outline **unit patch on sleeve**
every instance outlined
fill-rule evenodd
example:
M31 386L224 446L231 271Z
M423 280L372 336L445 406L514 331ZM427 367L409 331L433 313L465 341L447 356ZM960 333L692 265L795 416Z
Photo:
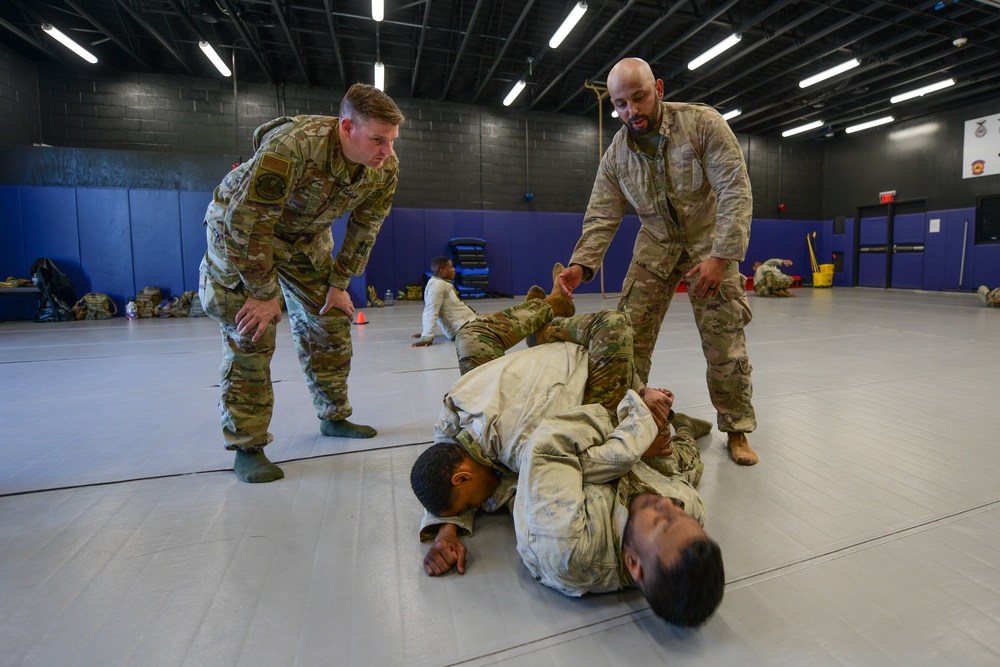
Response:
M273 204L284 202L290 193L289 180L292 169L292 160L275 153L267 152L260 159L254 169L251 179L249 198L260 203Z

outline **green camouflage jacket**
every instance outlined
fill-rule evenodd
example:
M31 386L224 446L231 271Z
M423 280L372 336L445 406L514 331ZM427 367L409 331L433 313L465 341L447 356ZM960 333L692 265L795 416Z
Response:
M584 280L592 280L630 202L642 223L633 250L633 261L665 279L684 249L695 263L712 256L735 260L744 260L748 242L752 212L752 194L744 159L737 139L719 113L706 105L661 102L664 117L660 127L662 143L655 157L646 156L624 126L618 131L600 163L583 225L583 232L570 261L584 267Z
M277 118L259 127L254 134L255 156L230 172L216 189L206 215L208 230L208 249L203 266L213 281L231 289L243 282L249 297L264 300L277 296L278 288L275 266L296 251L306 254L318 274L327 276L328 284L345 289L353 276L363 273L380 227L389 212L398 179L398 160L392 154L380 169L362 168L352 183L343 155L338 132L338 117L302 116ZM334 261L331 224L350 210L344 242Z

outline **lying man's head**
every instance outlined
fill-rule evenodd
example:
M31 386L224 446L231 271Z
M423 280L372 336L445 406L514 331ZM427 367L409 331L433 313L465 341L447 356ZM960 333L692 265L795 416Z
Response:
M756 271L756 270L762 266L762 262L758 261L755 261L752 266L752 270Z
M675 625L693 627L700 625L712 615L722 599L725 581L721 551L717 543L709 538L697 520L688 515L669 498L644 492L634 497L630 503L629 515L622 541L622 557L627 569L656 614Z
M500 481L494 469L480 463L470 457L460 445L449 443L436 443L426 450L417 458L411 470L411 486L420 503L432 514L443 517L455 516L466 510L477 508L493 495Z

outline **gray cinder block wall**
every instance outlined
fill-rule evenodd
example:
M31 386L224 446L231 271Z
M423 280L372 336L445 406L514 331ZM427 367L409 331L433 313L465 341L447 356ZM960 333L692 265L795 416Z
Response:
M211 191L234 162L250 157L253 128L279 115L336 114L342 90L246 83L229 79L210 79L119 72L102 66L36 64L0 45L0 183L105 187L137 187ZM597 117L528 112L522 108L495 108L395 97L407 119L395 148L401 160L401 179L395 202L398 207L421 208L582 212L586 206L600 154L620 125L609 116L605 118L603 142L599 142ZM823 146L738 135L746 157L754 189L755 217L817 220L822 214ZM789 205L783 215L777 212L779 202ZM40 143L54 148L31 147Z

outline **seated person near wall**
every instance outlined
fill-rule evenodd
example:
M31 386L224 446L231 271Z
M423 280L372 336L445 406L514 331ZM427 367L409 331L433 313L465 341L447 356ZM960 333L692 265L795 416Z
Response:
M464 574L467 550L459 538L471 535L475 510L494 511L510 503L513 507L519 552L527 568L541 582L571 596L638 586L657 613L675 625L697 626L709 617L720 601L725 580L720 549L703 531L704 506L695 489L703 468L696 439L712 429L708 422L671 413L672 393L647 387L636 393L629 317L614 310L556 320L536 334L542 345L501 357L467 374L447 393L435 433L435 444L419 456L411 472L411 485L426 510L420 539L435 539L424 560L425 570L434 577L455 568ZM668 424L672 415L677 436L672 442Z
M412 336L421 339L410 346L419 347L432 345L439 323L446 338L455 339L461 374L504 353L538 328L556 317L567 317L575 314L575 307L571 299L563 293L557 279L564 266L558 263L553 267L553 287L548 295L536 284L529 289L525 302L498 312L480 315L459 298L457 290L452 282L456 273L451 260L440 255L431 260L432 275L424 289L423 331ZM479 321L479 333L485 333L485 337L457 336L471 321Z
M792 285L793 279L785 274L777 267L784 266L791 266L793 262L787 259L774 258L762 263L758 261L753 264L754 276L753 289L758 296L768 296L795 297L788 289Z
M984 304L995 307L1000 307L1000 288L996 288L991 290L985 285L981 285L977 291L978 295Z

